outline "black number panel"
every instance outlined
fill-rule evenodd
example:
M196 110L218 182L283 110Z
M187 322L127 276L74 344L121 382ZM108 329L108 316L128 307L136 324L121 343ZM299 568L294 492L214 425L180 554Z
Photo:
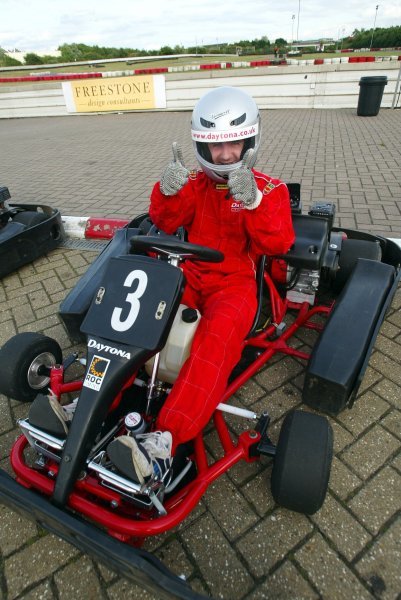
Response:
M148 257L134 255L111 259L99 288L81 327L82 332L111 340L115 342L155 350L163 345L181 298L184 278L180 269L162 261L157 261Z

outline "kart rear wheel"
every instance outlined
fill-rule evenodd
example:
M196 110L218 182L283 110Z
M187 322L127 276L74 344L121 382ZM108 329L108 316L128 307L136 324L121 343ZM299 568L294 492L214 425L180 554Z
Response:
M333 287L336 292L340 292L346 283L355 265L358 258L363 258L381 262L381 248L379 243L374 241L354 239L345 239L342 243L338 266L339 268L337 272L333 283Z
M0 348L0 392L21 402L31 402L41 390L46 389L50 380L49 369L53 366L62 362L62 352L58 343L53 339L39 333L31 332L26 332L15 335Z
M315 513L323 504L327 491L333 452L333 440L332 429L328 421L325 417L301 411L293 411L285 417L281 430L275 456L271 481L271 488L274 499L279 505L294 511L310 515Z

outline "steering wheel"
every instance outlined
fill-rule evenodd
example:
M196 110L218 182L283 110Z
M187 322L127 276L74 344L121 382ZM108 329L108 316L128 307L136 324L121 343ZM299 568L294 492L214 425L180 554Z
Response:
M153 236L137 235L130 239L131 253L149 251L167 255L171 255L181 261L186 260L192 260L210 262L216 263L224 261L224 254L218 250L208 247L190 243L179 239L175 236L166 235L160 236Z

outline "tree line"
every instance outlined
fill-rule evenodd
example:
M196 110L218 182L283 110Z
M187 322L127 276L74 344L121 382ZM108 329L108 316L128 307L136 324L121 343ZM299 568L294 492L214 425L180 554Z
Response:
M372 47L377 48L397 48L401 47L401 25L388 28L380 28L365 30L366 29L357 30L359 29L354 30L353 34L343 40L344 47L356 49L365 48L370 48L370 43L372 42Z
M38 56L35 52L27 53L24 57L24 65L53 64L64 62L73 62L97 60L103 60L147 56L160 56L186 54L205 54L209 53L222 54L236 54L240 55L253 54L270 54L277 48L284 52L293 45L283 38L278 38L273 42L264 36L258 39L250 40L242 40L237 42L185 47L181 45L169 46L163 46L158 50L142 50L134 48L118 48L86 45L81 43L63 44L58 47L61 56L57 57L49 55L45 56ZM355 49L370 48L372 40L374 48L388 48L401 47L401 25L387 28L363 29L355 29L352 35L342 40L342 48ZM23 64L19 61L8 56L2 48L0 48L0 66L18 66ZM331 52L336 50L336 44L325 46L325 52ZM309 51L315 51L315 47L311 47ZM296 47L296 40L292 43Z

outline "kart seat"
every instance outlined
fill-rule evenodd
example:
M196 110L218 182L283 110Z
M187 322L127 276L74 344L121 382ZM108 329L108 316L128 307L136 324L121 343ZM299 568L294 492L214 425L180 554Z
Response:
M328 244L329 228L328 220L324 218L309 215L293 214L292 217L295 234L295 242L286 255L279 256L284 259L292 266L298 268L303 268L311 270L318 270L321 266L322 261Z
M263 307L263 295L265 283L264 280L264 273L266 261L266 256L262 255L259 260L256 273L257 293L257 309L252 326L246 338L249 339L256 335L261 318ZM234 368L229 378L229 382L233 381L238 376L254 361L256 356L260 353L260 349L254 346L250 345L244 348L240 360Z
M12 221L9 221L0 231L0 243L5 241L15 236L27 228L24 224Z
M263 299L264 277L264 272L266 261L266 256L262 255L259 261L257 268L256 276L257 290L257 309L252 326L248 334L247 338L250 338L254 336L260 319L262 309Z

